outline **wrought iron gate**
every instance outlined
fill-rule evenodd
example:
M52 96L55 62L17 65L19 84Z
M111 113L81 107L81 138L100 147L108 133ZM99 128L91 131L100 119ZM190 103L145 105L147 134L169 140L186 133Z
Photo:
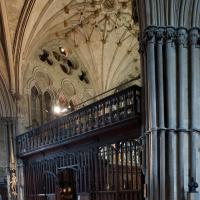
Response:
M44 197L48 197L50 199L59 199L58 193L66 191L66 188L61 188L58 183L59 182L57 174L63 170L71 168L75 170L76 178L75 177L76 185L76 189L77 197L87 196L87 199L94 200L142 200L142 182L141 159L141 154L139 144L132 139L130 140L122 141L110 144L98 146L99 147L91 147L87 149L72 153L66 152L60 152L56 154L52 154L39 159L30 161L25 164L25 184L26 188L25 192L26 200L32 200L30 199L39 200L44 199ZM55 173L55 176L50 175Z

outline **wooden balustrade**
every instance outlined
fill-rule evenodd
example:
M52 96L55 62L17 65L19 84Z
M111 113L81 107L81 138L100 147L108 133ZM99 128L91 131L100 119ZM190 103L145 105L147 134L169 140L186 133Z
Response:
M126 89L116 93L112 95L102 99L96 102L74 111L68 114L67 115L45 124L40 127L31 130L23 134L16 137L16 141L17 151L18 156L22 156L33 152L37 150L44 149L48 147L61 144L72 138L78 137L88 132L96 131L96 130L122 122L136 116L140 113L140 104L141 90L139 86L133 86Z

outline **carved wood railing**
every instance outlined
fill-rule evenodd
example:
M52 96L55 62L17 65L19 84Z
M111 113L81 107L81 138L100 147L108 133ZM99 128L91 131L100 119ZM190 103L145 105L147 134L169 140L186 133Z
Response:
M141 90L139 86L132 86L128 88L98 101L82 108L72 112L65 116L52 121L45 124L37 128L31 130L23 134L16 137L16 141L17 155L22 156L29 154L33 152L43 150L52 146L60 145L65 143L69 140L80 136L86 133L95 131L108 126L112 126L117 125L116 124L135 117L140 113L140 104Z

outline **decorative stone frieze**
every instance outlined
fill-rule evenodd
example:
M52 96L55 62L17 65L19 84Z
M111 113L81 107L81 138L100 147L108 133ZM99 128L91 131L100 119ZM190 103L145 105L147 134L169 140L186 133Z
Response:
M140 50L141 54L142 52L147 49L143 46L146 46L147 42L152 42L157 43L162 41L164 43L168 43L170 42L175 44L180 45L188 46L189 44L192 45L198 45L198 43L200 40L200 29L198 28L187 29L183 27L176 28L174 27L163 27L149 26L151 27L147 27L143 33L142 39L140 41Z

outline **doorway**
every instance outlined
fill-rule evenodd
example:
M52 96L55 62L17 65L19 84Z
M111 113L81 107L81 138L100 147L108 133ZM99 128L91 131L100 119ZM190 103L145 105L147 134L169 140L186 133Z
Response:
M74 169L67 168L58 172L58 182L59 186L58 193L57 198L58 196L58 200L76 200L76 177Z

